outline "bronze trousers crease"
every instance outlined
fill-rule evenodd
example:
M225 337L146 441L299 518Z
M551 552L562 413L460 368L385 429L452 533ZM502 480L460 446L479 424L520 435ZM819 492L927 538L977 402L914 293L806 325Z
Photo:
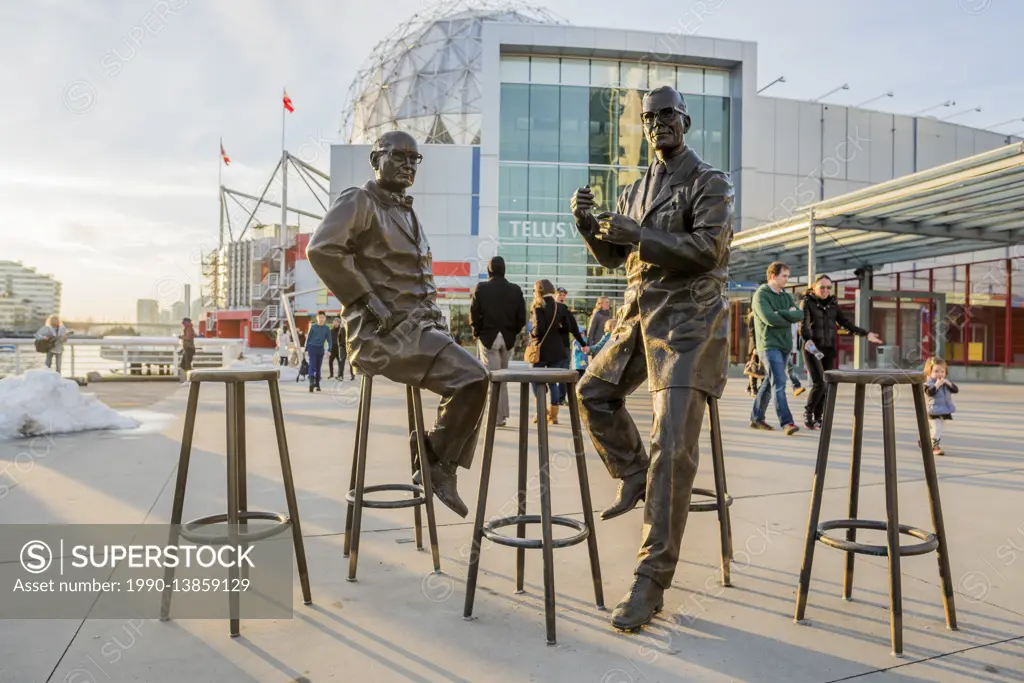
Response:
M637 389L647 378L646 359L642 349L642 345L638 344L627 364L619 382L614 383L595 377L588 372L582 379L578 388L582 419L597 451L611 476L617 480L648 469L648 459L643 442L637 427L626 408L625 399Z
M436 418L432 430L426 435L431 449L442 463L455 464L468 469L471 465L475 453L479 431L486 403L489 377L487 371L477 358L460 346L452 343L438 353L422 382L421 387L441 396Z
M654 422L652 429L650 463L648 473L643 532L636 574L648 576L665 589L670 587L679 558L681 543L688 515L693 485L698 468L699 452L698 442L707 401L707 393L691 388L667 388L653 393Z

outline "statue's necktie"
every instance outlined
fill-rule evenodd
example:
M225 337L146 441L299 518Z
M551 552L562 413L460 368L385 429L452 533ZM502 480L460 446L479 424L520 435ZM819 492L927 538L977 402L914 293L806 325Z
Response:
M645 210L649 210L659 193L664 181L666 174L666 167L664 163L657 163L653 170L653 178L651 182L647 198L645 204Z

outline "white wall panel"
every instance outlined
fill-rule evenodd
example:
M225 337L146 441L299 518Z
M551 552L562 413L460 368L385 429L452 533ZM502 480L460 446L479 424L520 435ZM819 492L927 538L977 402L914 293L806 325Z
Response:
M799 124L798 150L799 157L798 172L801 176L819 176L822 156L822 110L821 105L814 103L800 103L798 108Z
M914 118L907 116L894 116L894 123L895 130L894 139L894 177L901 177L915 172L915 149Z
M954 130L956 150L956 159L961 159L975 155L975 130L961 126L955 126Z
M846 163L836 157L836 149L842 149L847 139L847 108L825 105L823 113L824 123L822 154L823 159L821 172L824 177L835 180L846 178Z
M918 118L917 165L918 170L924 170L956 160L956 143L954 130L955 126L937 121L929 118Z
M757 170L766 173L774 173L775 143L775 123L776 113L775 104L777 100L770 98L760 98L758 105L758 115L754 121L756 133L755 137L757 148L756 154L757 162Z
M798 113L799 103L791 100L775 100L775 159L774 172L797 175L799 166L798 143L799 118Z
M895 148L893 142L893 133L894 119L893 115L876 112L870 112L870 175L869 180L873 183L883 182L893 178L893 156ZM851 153L861 153L856 149L857 145L864 146L864 144L856 140L851 145Z
M841 161L845 160L847 168L846 179L864 182L870 182L871 158L873 154L882 154L881 142L876 149L876 141L872 136L872 118L870 112L854 108L847 108L847 136L836 148L830 147L826 148L826 156L832 156Z

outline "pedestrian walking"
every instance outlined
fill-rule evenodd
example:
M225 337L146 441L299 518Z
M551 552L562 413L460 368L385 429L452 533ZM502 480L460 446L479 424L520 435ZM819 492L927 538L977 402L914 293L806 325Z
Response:
M579 342L574 339L572 342L572 366L577 372L581 379L582 378L592 358L596 356L609 340L616 321L610 317L605 320L605 325L602 336L594 343L589 345L589 352L584 352L582 347Z
M944 421L953 419L953 413L957 410L951 395L959 392L958 386L948 379L948 367L946 361L937 357L930 357L926 363L924 372L926 379L924 388L930 424L931 443L933 455L945 455L940 444L943 434L943 425Z
M560 286L556 288L556 302L564 306L572 321L573 327L580 336L584 334L578 323L572 311L566 303L568 292L564 287ZM570 335L572 332L568 329L559 329L558 332L562 339L571 366L572 346L570 343ZM555 406L559 407L565 405L565 399L568 393L566 383L558 384L560 401ZM552 423L557 425L557 411L555 411L556 421ZM589 344L589 340L585 340L581 344Z
M571 335L578 341L586 354L590 350L579 330L575 319L565 305L557 301L555 288L549 280L543 279L535 282L533 299L531 304L533 324L531 335L531 348L527 350L527 360L535 368L557 368L568 369L570 360L569 353L568 336ZM547 417L547 421L552 424L557 424L559 406L563 404L562 385L550 385L551 394ZM537 396L548 389L546 384L535 384L534 389ZM534 419L535 423L540 416Z
M791 327L791 334L792 342L791 351L787 356L787 372L794 389L794 396L799 396L807 390L802 384L798 376L797 369L797 357L800 352L799 331L800 323L794 323Z
M316 322L310 325L306 338L306 351L309 361L308 379L310 394L314 391L321 391L320 385L322 365L325 353L325 345L328 352L332 349L330 328L326 324L326 315L324 311L318 311L316 315Z
M193 361L196 349L195 344L196 333L193 326L191 319L186 317L182 321L182 332L179 336L181 347L181 359L179 365L180 370L179 375L183 386L189 386L188 374L193 368Z
M804 423L807 429L820 429L826 394L824 371L835 369L838 350L838 327L852 334L865 337L872 343L879 344L883 341L878 335L855 325L840 307L833 291L833 283L829 276L822 274L815 279L811 287L805 294L801 303L803 315L800 327L801 346L811 385L805 408Z
M613 318L610 311L611 303L610 298L606 296L599 296L593 310L588 324L587 335L587 344L592 347L599 342L604 335L607 321ZM593 350L591 355L597 354Z
M343 351L343 344L344 330L340 316L336 317L333 321L330 330L330 337L331 343L329 357L329 379L333 379L335 376L334 366L337 361L338 367L338 380L343 379L344 370Z
M753 308L755 319L758 353L767 370L767 374L758 391L753 403L750 421L751 428L772 431L772 427L765 422L766 411L773 394L779 423L787 435L792 435L799 431L793 420L786 398L787 360L792 348L791 326L802 319L803 315L788 292L784 290L790 275L790 268L782 262L774 262L767 268L767 283L760 286L754 295Z
M69 332L62 323L59 316L55 314L48 317L45 322L34 335L37 351L46 353L45 364L47 368L51 368L54 360L56 360L56 373L61 374L62 358L64 345L68 338Z
M290 351L290 347L292 343L291 336L285 327L281 327L278 331L276 342L276 350L278 357L278 362L280 366L285 367L289 365Z
M526 324L526 309L524 296L521 288L505 279L506 267L504 259L500 256L494 256L488 264L488 279L477 284L472 296L470 311L470 320L473 336L477 340L481 360L488 371L507 369L518 336ZM506 426L510 413L507 384L502 382L498 402L498 426Z

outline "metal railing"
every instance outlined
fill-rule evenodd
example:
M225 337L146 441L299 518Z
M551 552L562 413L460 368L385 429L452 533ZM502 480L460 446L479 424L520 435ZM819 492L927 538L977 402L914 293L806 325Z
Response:
M251 317L250 328L255 331L264 331L275 327L279 319L279 305L272 304L263 309L259 314Z
M180 342L174 337L131 337L117 336L98 339L76 339L72 337L65 341L61 366L61 375L76 377L92 372L103 374L138 375L153 374L152 369L157 368L156 374L175 374L180 358ZM0 338L0 375L19 375L29 369L45 367L46 353L36 352L33 338ZM240 339L196 338L196 353L193 359L193 368L225 366L236 360L243 349L244 341Z

